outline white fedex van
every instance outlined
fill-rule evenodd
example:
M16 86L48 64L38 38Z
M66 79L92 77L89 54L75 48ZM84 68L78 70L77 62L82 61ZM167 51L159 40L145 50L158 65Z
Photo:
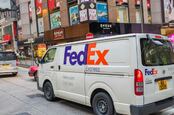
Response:
M50 48L40 62L38 74L38 88L43 91L46 99L48 100L52 100L56 97L62 98L92 107L96 115L111 115L115 113L137 115L144 115L156 112L173 105L174 103L174 54L171 43L164 36L152 34L130 34L126 35L121 35L101 38L70 43L54 46Z

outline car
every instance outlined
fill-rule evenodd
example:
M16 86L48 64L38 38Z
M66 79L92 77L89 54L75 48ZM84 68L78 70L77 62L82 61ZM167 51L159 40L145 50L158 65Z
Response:
M16 76L18 72L17 66L18 64L18 60L15 52L11 51L3 51L1 52L0 53L0 75L11 75Z
M30 77L34 77L35 82L37 80L37 76L38 66L30 66L29 68L29 72L28 73Z

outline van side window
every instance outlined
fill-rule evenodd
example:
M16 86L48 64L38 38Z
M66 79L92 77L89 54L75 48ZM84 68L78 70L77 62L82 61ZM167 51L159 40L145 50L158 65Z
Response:
M50 49L45 55L43 59L44 61L44 63L49 63L54 61L56 50L56 48L52 48L54 49Z

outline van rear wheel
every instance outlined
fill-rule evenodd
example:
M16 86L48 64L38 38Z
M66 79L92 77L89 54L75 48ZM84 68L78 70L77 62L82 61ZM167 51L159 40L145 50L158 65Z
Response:
M111 98L107 93L101 92L99 93L97 93L94 97L92 101L92 105L94 113L97 115L114 115L114 108L113 103Z
M43 89L45 98L49 101L53 101L55 98L55 97L52 85L50 82L46 82L44 85Z

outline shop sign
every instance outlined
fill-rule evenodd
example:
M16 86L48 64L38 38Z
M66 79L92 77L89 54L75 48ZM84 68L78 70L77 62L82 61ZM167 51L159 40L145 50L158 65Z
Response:
M64 39L64 29L55 29L53 33L54 35L54 40L63 39Z
M86 36L87 41L89 39L93 39L94 37L93 33L87 33Z

